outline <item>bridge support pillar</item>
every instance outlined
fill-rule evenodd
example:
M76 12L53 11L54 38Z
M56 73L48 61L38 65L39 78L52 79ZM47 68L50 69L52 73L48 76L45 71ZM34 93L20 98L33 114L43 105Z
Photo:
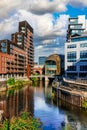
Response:
M46 75L45 77L45 81L49 81L48 77Z
M42 77L40 77L40 82L42 79Z

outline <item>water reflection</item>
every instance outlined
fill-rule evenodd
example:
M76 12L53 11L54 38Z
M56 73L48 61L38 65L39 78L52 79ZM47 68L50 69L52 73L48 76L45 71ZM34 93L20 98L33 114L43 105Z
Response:
M87 111L86 111L82 109L69 104L63 101L59 100L57 103L58 107L63 110L67 117L67 122L68 122L72 125L75 130L87 130Z
M4 113L5 117L9 117L10 118L14 116L18 116L21 112L25 110L26 111L28 111L32 113L33 115L34 111L34 94L33 89L27 86L27 87L24 88L20 90L11 91L13 90L11 90L6 93L3 93L3 95L0 94L0 110L4 110Z
M8 93L4 93L0 94L0 110L4 110L5 116L8 117L9 115L10 119L12 116L18 116L20 113L21 112L25 110L31 112L35 117L40 118L43 124L42 127L43 130L62 130L62 129L67 123L71 124L74 129L75 130L87 130L87 112L83 110L66 103L60 100L56 100L55 102L50 98L48 101L47 94L51 94L52 90L51 91L51 86L46 82L41 82L39 83L35 85L35 84L30 87L31 86L27 86L23 88L20 90L12 91L14 90L9 91Z
M51 92L51 85L50 87L48 83L47 83L43 84L45 85L44 87L42 82L41 84L40 82L40 86L34 88L35 93L34 94L34 102L35 100L34 105L35 103L34 108L34 115L39 118L40 118L43 123L43 130L62 130L63 126L67 124L68 123L72 126L74 130L87 130L87 112L81 109L79 109L79 108L66 103L60 100L56 100L56 102L54 102L51 100L48 101L47 97L46 99L46 94Z
M61 124L64 120L65 117L63 113L61 112L59 112L59 111L55 105L54 106L52 102L50 99L49 103L45 97L45 95L49 90L50 92L51 88L46 86L47 87L43 87L43 83L42 85L41 83L39 88L34 88L35 93L34 94L35 103L34 101L35 105L34 112L35 117L36 117L40 118L43 123L43 130L61 130L62 128Z

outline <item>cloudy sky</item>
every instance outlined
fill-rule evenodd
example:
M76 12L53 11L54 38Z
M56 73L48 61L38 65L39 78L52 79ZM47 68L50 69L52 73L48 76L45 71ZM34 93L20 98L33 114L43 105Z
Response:
M87 0L0 0L0 39L7 39L5 38L11 39L11 33L13 33L17 31L18 29L18 22L23 20L27 20L34 30L34 36L35 54L35 61L38 61L38 56L49 56L49 55L54 53L63 54L64 52L64 45L66 38L66 33L68 22L68 18L71 17L76 17L79 15L87 15ZM86 17L87 19L87 16Z

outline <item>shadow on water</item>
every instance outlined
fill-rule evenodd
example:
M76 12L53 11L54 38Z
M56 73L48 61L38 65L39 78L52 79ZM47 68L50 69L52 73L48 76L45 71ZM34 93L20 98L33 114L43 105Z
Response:
M71 124L72 127L76 130L87 130L87 110L85 110L81 108L74 106L59 99L57 100L59 101L55 101L54 104L55 105L59 108L59 111L63 110L63 112L66 116L67 118L66 123L67 121L70 125Z

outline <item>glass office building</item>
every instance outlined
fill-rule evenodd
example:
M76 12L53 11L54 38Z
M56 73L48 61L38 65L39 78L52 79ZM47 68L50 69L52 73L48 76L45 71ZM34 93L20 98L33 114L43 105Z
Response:
M87 34L84 34L82 35L71 39L71 42L67 43L69 42L65 43L65 73L66 77L77 78L87 78Z

